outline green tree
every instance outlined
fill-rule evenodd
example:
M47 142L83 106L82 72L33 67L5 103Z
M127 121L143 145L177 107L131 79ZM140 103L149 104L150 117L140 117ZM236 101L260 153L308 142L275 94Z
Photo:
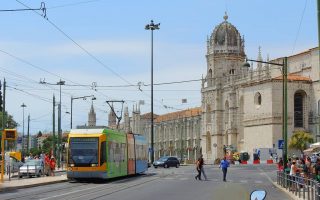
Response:
M7 117L6 122L7 122L6 126L7 128L11 128L12 129L17 127L18 125L18 123L14 120L12 115L11 115L6 112L6 119ZM0 126L2 126L3 112L0 112Z
M42 151L44 151L46 153L50 153L51 149L52 149L53 137L54 136L49 135L51 136L49 136L45 139L44 139L42 147ZM55 138L55 144L57 144L57 138Z
M289 148L294 149L298 149L303 155L303 150L305 150L306 149L308 144L313 143L314 140L311 134L307 132L301 131L296 131L298 132L294 132L294 133L290 139L289 144Z
M36 155L40 155L42 151L40 149L36 148L31 148L28 153L31 153L34 157Z

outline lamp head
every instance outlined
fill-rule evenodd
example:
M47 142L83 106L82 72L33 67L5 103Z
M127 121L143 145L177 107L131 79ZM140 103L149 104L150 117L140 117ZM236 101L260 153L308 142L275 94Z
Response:
M95 98L93 95L92 100L96 100L96 96Z
M246 59L246 61L243 65L243 67L251 68L250 67L250 65L247 61Z

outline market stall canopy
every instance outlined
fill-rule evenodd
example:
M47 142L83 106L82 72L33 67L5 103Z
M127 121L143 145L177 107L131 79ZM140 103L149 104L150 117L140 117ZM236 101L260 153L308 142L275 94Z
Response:
M309 155L315 152L316 152L320 151L320 146L316 147L312 147L307 149L303 151L304 153L305 154Z
M318 143L314 143L310 145L310 148L320 147L320 142L316 142Z

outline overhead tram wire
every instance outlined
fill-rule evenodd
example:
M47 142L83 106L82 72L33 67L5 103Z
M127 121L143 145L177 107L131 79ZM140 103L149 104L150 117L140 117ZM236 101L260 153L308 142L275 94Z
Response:
M85 1L74 3L65 4L56 6L48 7L46 8L49 9L54 9L59 8L70 7L79 5L84 4L95 3L93 2L103 1L101 0L87 0L89 1Z
M305 0L305 4L303 10L302 15L300 19L300 21L297 32L294 42L293 47L291 54L293 54L293 52L294 52L297 41L301 28L302 23L304 16L307 5L308 0Z
M46 21L52 25L54 27L61 33L71 41L82 50L90 57L98 63L103 67L108 70L122 80L130 85L134 85L128 81L121 76L105 64L92 54L78 43L74 40L60 28L50 20L46 17L45 16ZM23 3L18 0L15 0L19 3L24 6L28 8L30 8L30 7ZM140 91L146 96L150 97L151 96L147 94L141 90L137 90ZM158 103L162 104L161 101L156 99L155 101L160 102ZM42 15L35 11L33 11L37 14L41 16L43 16Z
M7 87L21 92L34 97L46 102L51 103L52 103L51 99L49 99L44 97L38 96L40 95L33 94L17 88L9 86L7 86Z
M52 25L52 26L66 37L71 41L83 51L90 57L106 69L108 70L122 80L127 83L131 85L131 83L125 79L120 75L101 61L95 56L83 47L60 28L57 25L47 18L45 18L48 23ZM30 7L23 3L18 0L15 0L19 3L28 8L30 8ZM36 14L41 15L38 12L34 11Z

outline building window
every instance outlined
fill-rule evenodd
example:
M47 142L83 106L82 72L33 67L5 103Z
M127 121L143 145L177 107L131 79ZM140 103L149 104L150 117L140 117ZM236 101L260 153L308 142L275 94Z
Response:
M254 100L254 104L257 106L255 107L260 107L262 102L262 98L260 93L258 91L255 95Z
M213 79L212 75L212 71L213 70L209 69L208 76L208 86L211 87L212 85Z
M297 92L294 96L294 126L297 127L303 127L303 115L304 117L303 108L303 100L304 96L302 92Z

